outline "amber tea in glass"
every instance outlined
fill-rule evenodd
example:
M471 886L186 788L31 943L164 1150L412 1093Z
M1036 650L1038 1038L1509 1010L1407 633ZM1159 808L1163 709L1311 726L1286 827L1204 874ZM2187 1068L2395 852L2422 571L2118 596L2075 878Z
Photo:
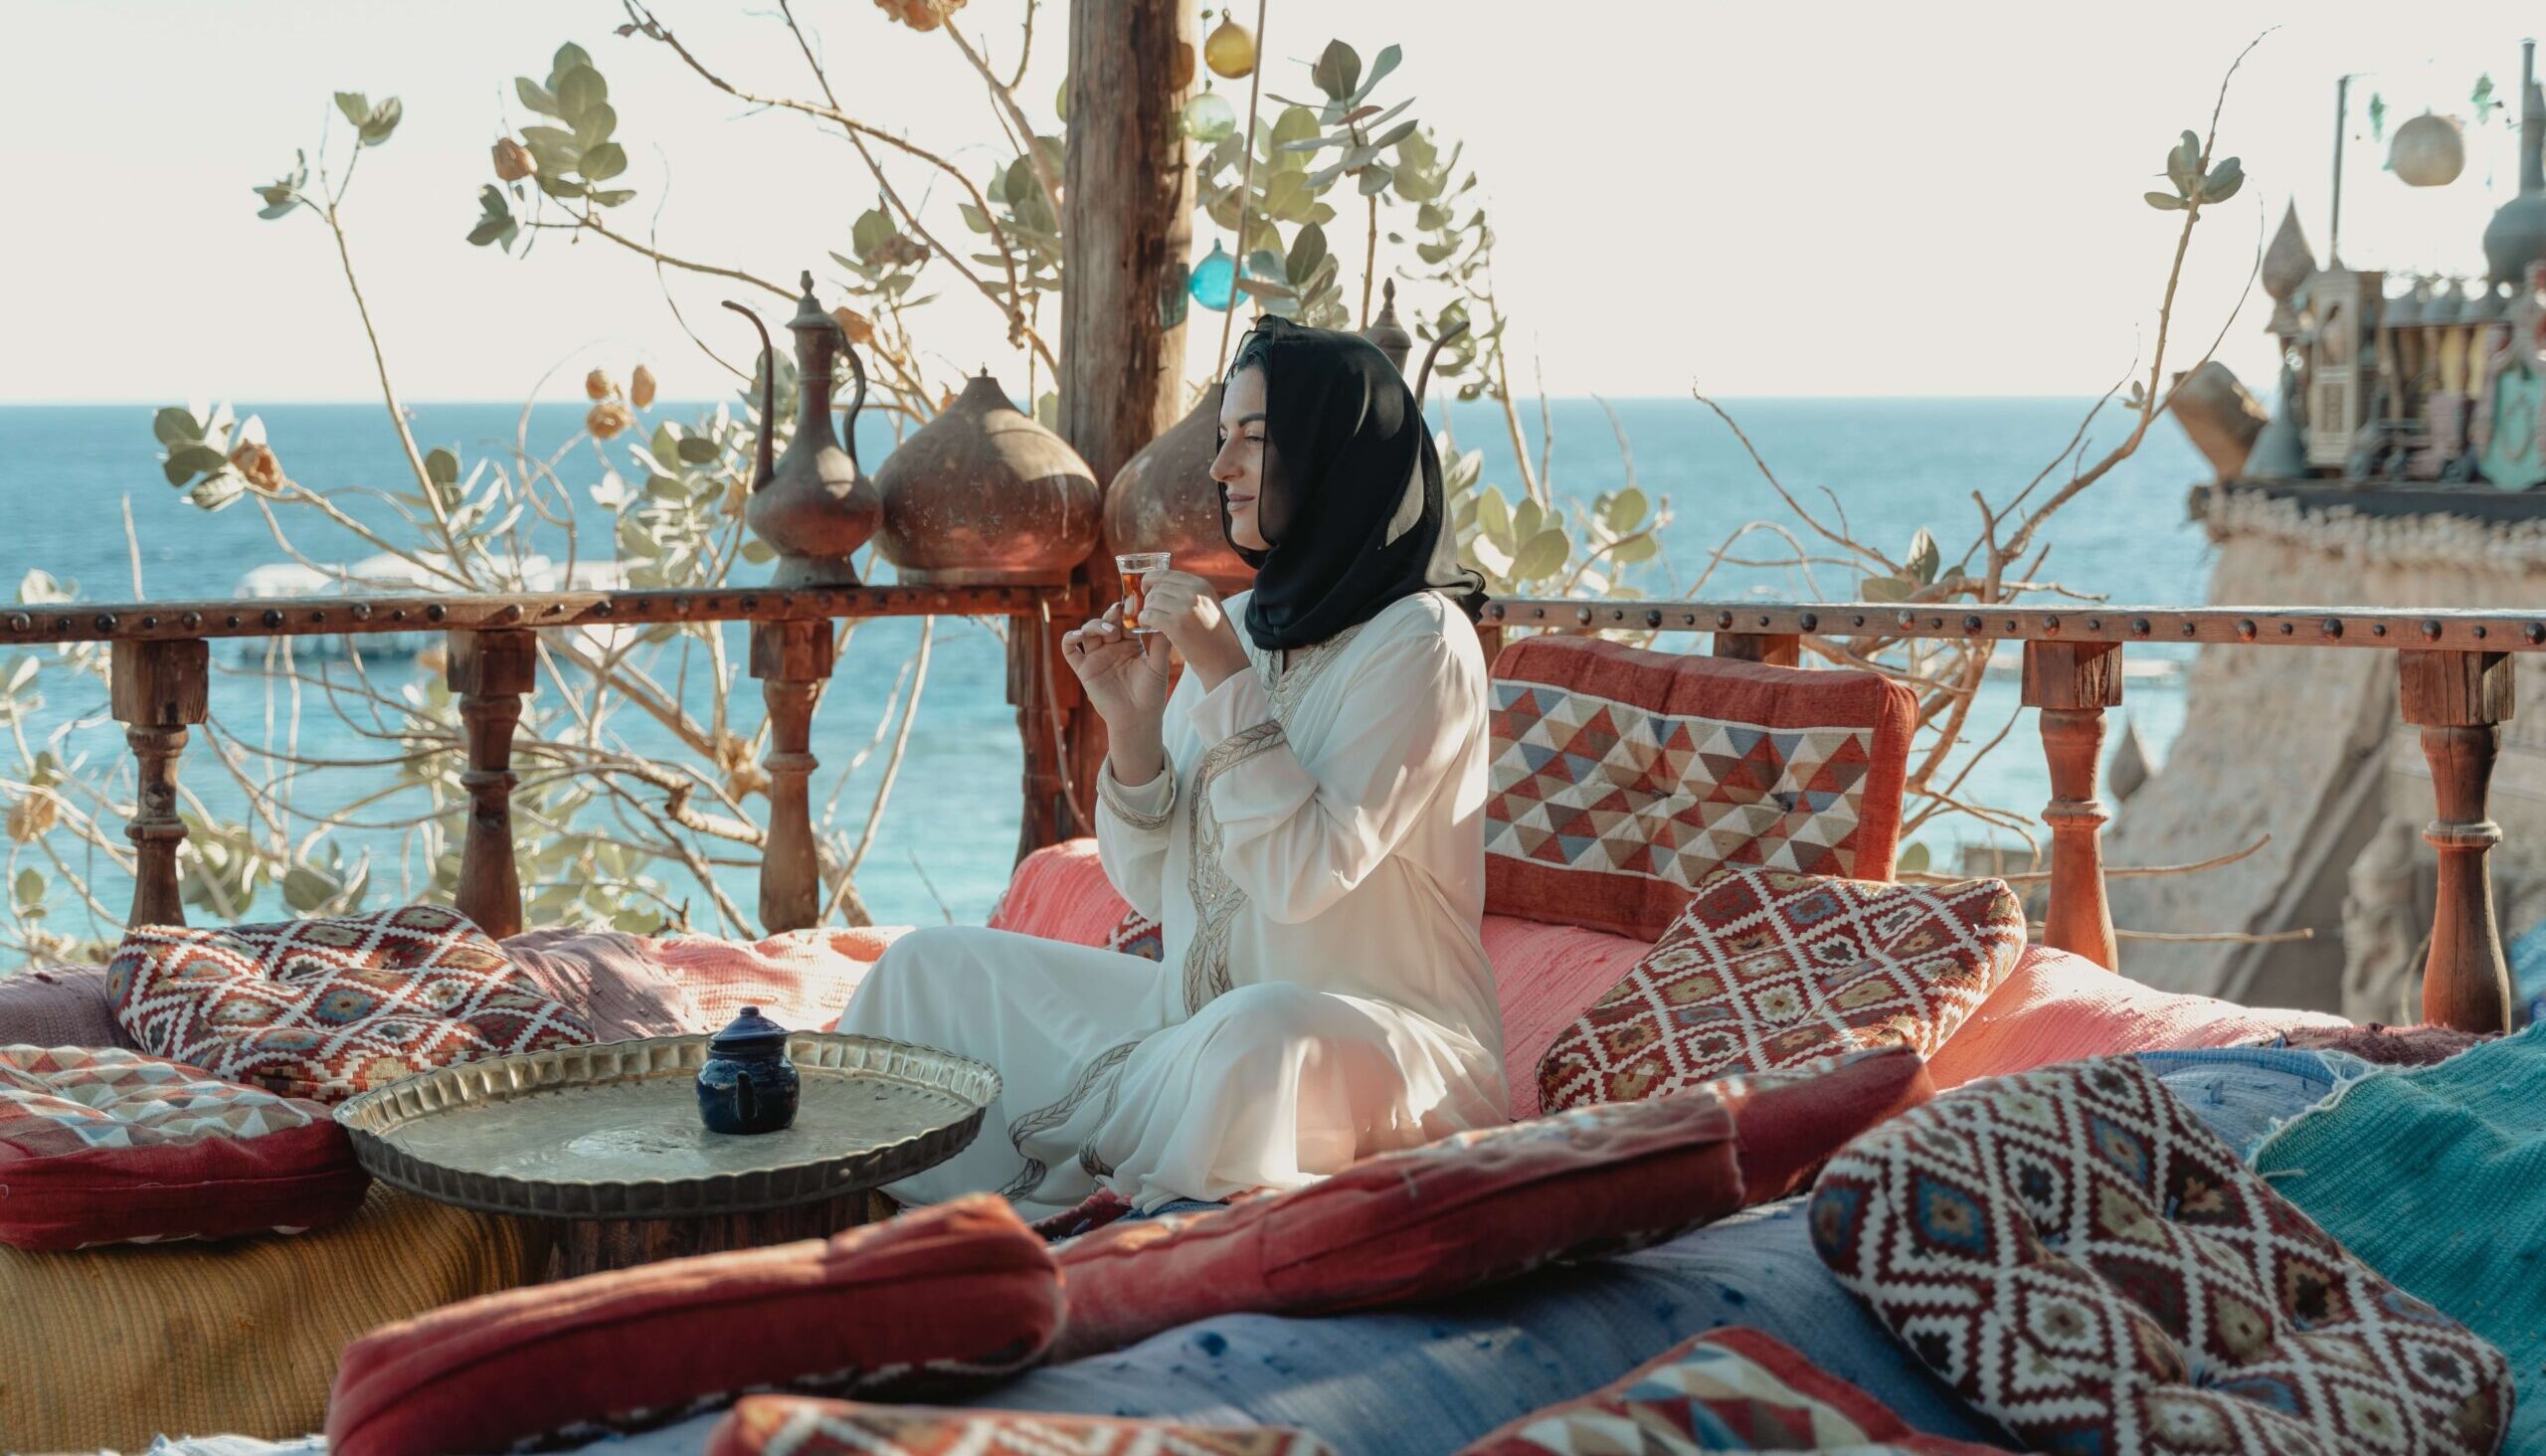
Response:
M1137 634L1155 633L1159 629L1141 624L1145 576L1150 572L1167 568L1171 561L1171 552L1143 552L1118 555L1116 559L1121 581L1123 601L1123 627Z

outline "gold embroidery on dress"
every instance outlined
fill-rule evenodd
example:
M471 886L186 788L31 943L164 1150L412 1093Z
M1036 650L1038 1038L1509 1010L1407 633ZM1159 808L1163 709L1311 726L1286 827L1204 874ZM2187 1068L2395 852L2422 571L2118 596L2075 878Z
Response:
M1173 758L1165 760L1165 773L1169 783L1170 800L1167 807L1153 814L1134 809L1127 800L1128 789L1115 778L1110 761L1102 766L1098 781L1099 799L1129 827L1143 832L1166 827L1174 815L1176 785Z
M1091 1061L1060 1100L1016 1117L1006 1131L1023 1164L1018 1174L999 1191L1011 1201L1035 1192L1048 1175L1048 1165L1026 1153L1027 1140L1065 1125L1080 1106L1101 1087L1105 1089L1107 1114L1111 1112L1126 1062L1144 1038L1136 1038L1108 1048Z
M1232 987L1227 944L1236 915L1246 902L1245 891L1231 880L1218 863L1223 834L1210 805L1210 786L1219 775L1284 740L1283 720L1311 683L1363 628L1357 625L1308 648L1285 670L1276 654L1259 655L1246 642L1251 665L1269 677L1268 694L1274 717L1241 731L1208 751L1198 767L1188 799L1187 891L1197 917L1183 963L1183 1004L1188 1017Z

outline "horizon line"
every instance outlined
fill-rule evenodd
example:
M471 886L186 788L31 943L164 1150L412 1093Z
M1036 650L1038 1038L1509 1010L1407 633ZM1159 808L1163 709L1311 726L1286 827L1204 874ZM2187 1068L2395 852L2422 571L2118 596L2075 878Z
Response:
M1724 402L1880 402L1889 403L2093 400L2105 392L2098 389L2072 392L1871 393L1722 393L1710 397ZM140 398L0 398L0 409L65 408L166 408L167 400ZM1605 400L1612 403L1696 402L1691 393L1649 394L1585 391L1544 396L1550 402ZM520 409L526 402L519 399L453 397L428 397L403 400L409 411L428 406L466 406ZM382 399L369 397L275 399L264 401L260 407L304 406L385 407ZM650 412L731 402L720 399L660 400L648 407ZM562 397L527 401L534 406L584 407L591 402L584 397ZM1514 404L1537 403L1542 395L1515 395ZM1490 401L1452 402L1472 407L1489 407ZM244 396L233 394L226 399L236 410Z

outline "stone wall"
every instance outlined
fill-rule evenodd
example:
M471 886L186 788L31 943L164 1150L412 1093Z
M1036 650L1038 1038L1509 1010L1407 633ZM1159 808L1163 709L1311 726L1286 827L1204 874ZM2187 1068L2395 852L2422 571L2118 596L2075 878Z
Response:
M2273 842L2241 863L2196 875L2111 881L2112 916L2118 928L2186 932L2313 930L2314 940L2293 945L2122 942L2123 972L2150 985L2235 999L2393 1017L2418 995L2408 983L2428 920L2433 851L2414 836L2434 812L2418 734L2398 717L2395 655L2377 650L2205 646L2189 676L2186 726L2161 771L2117 814L2106 840L2108 865L2186 862L2229 851L2269 832ZM2546 610L2546 521L2481 524L2446 516L2369 517L2243 490L2213 491L2205 517L2218 551L2208 601L2221 606L2386 606ZM2515 719L2505 727L2491 806L2507 836L2493 863L2504 940L2546 917L2546 658L2523 661ZM2346 921L2355 962L2346 995ZM2410 873L2379 858L2403 858L2410 844Z

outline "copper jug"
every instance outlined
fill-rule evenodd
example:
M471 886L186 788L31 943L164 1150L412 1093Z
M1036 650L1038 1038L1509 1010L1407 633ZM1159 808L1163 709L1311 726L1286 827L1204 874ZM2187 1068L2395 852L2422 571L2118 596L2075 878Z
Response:
M754 310L730 301L724 305L748 316L761 334L762 422L745 519L753 534L779 553L773 584L780 587L858 586L850 555L873 536L880 517L880 501L872 480L861 472L854 453L854 428L867 391L862 359L815 297L811 272L803 273L799 313L786 325L795 333L800 395L798 423L785 454L774 458L775 353L765 325ZM844 351L856 386L844 428L835 435L830 417L835 359Z

